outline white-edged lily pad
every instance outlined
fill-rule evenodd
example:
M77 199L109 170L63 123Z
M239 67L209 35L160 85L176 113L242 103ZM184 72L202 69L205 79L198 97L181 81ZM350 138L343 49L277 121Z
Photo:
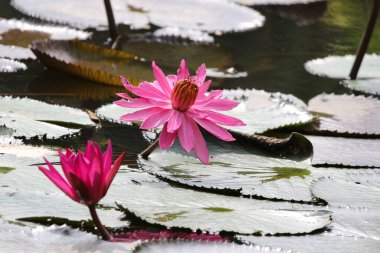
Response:
M230 1L244 5L252 6L261 5L287 5L302 4L306 4L315 2L328 1L326 0L228 0Z
M354 62L355 56L353 55L348 55L344 56L328 56L328 57L311 60L305 63L305 69L312 74L320 76L332 78L343 79L347 78ZM375 54L367 54L364 58L360 69L358 73L358 78L380 78L380 67L379 69L380 61L380 56Z
M308 110L313 112L318 115L320 120L317 129L317 131L342 134L363 135L380 135L380 100L372 97L356 96L350 95L321 94L311 99L308 103Z
M43 34L47 34L52 39L60 40L75 39L88 39L91 35L91 33L70 28L62 26L56 26L41 24L32 23L21 20L12 19L8 20L6 19L0 18L0 35L7 32L11 30L15 30L16 29L25 32L38 32ZM0 43L2 43L1 40L0 38Z
M27 67L24 63L17 61L9 59L4 58L0 58L0 73L3 72L15 72L19 70L26 70L27 68Z
M198 30L210 32L236 32L254 29L262 26L265 19L260 13L254 10L225 1L215 0L181 0L183 1L163 0L159 2L152 0L138 1L132 0L125 0L133 8L141 10L141 13L145 14L151 23L157 26L162 27L172 26L175 25L181 28ZM212 15L210 15L210 10L212 10Z
M380 139L360 139L354 138L332 137L310 136L306 137L313 143L314 153L312 164L315 165L332 165L330 166L336 165L350 167L380 167Z
M282 251L280 248L276 249L272 249L267 247L240 245L233 243L218 243L196 242L184 242L175 241L171 242L162 242L150 243L142 245L138 253L155 253L159 252L172 253L194 253L192 252L201 253L257 253L263 253L261 252L272 253L274 252L279 253L284 253L287 251Z
M190 190L171 187L167 184L161 182L145 173L139 173L130 171L121 176L117 176L108 196L112 201L116 201L129 211L133 213L138 217L150 223L160 224L169 228L176 227L188 228L194 231L198 229L211 232L230 231L249 234L256 233L268 234L295 233L307 233L323 227L330 223L330 212L318 210L302 210L303 205L296 206L290 203L253 200L200 192Z
M87 113L80 110L68 107L56 105L53 105L27 98L0 97L0 124L14 131L13 135L19 137L26 137L28 138L36 136L40 137L46 134L47 138L57 138L64 135L72 134L78 132L80 127L87 126L93 126L95 125L90 119Z
M82 1L70 0L60 0L52 2L48 0L12 0L11 3L16 9L28 15L49 21L58 22L82 29L91 28L106 29L108 25L104 4L102 1L80 0ZM146 28L149 22L146 16L139 12L131 10L128 6L125 0L112 0L112 6L116 22L129 25L133 28Z
M22 225L12 224L5 222L0 222L0 228L1 248L3 252L22 253L26 252L31 253L39 253L43 252L56 253L68 252L83 253L90 253L94 252L99 253L132 253L134 250L141 242L124 242L120 243L114 242L108 242L100 239L95 235L70 228L66 226L55 226L55 225L48 227L39 226L33 227Z
M341 82L343 85L349 89L363 93L364 93L372 95L380 95L380 79L361 79L357 80L345 80Z
M302 102L297 98L291 95L287 95L279 93L269 93L264 91L252 90L228 90L224 91L224 94L227 98L236 100L241 102L237 107L224 113L230 116L236 117L242 120L246 123L246 126L240 127L225 127L228 129L241 134L248 135L262 133L266 131L284 127L300 126L312 122L314 119L313 115L300 105Z
M19 60L32 59L36 59L36 58L32 51L29 49L21 47L8 45L4 45L0 44L0 57L3 58L7 58ZM1 40L0 42L1 44Z

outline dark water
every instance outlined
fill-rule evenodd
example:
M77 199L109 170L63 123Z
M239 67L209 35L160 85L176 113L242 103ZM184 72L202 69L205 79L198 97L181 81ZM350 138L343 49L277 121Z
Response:
M200 55L189 65L195 65L209 58L220 62L221 66L226 67L233 66L240 70L248 72L248 76L244 78L230 79L214 79L214 86L231 89L239 88L249 88L262 89L272 92L290 93L300 98L306 102L312 97L323 92L332 93L350 93L339 85L339 80L323 78L309 74L304 68L304 63L311 59L331 55L354 54L358 45L373 1L345 0L333 0L306 5L282 6L268 6L256 7L266 18L265 25L261 28L248 32L229 34L215 37L215 45L208 46L212 50L203 50L192 52L194 47L176 44L176 57L170 58L156 50L157 57L161 57L174 66L178 64L176 60L182 58L181 52L185 51L190 55ZM28 63L28 70L14 73L0 73L0 94L26 95L33 98L53 103L63 104L75 107L94 110L102 104L110 102L116 99L113 94L123 88L113 88L82 80L67 74L46 70L44 66L36 62ZM110 126L108 130L103 128L101 135L106 138L119 139L121 150L125 145L124 141L134 145L128 151L137 152L147 144L137 129L123 136L115 134L115 130L121 126ZM10 6L9 1L0 0L0 17L22 19L43 22L24 15ZM380 52L380 24L375 30L368 52ZM107 38L107 32L90 30L94 33L91 41L100 44L104 44ZM135 53L139 54L139 44L130 47ZM125 27L121 27L122 31L133 33L141 33L141 31L130 31ZM78 142L82 143L87 138L93 137L91 133ZM171 45L162 45L170 49ZM151 46L150 50L154 51L155 47Z

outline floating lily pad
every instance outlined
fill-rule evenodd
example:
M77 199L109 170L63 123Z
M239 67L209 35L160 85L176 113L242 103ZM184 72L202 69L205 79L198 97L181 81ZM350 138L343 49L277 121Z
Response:
M325 211L315 210L306 210L298 209L293 205L288 203L252 200L201 192L171 187L144 173L134 173L131 171L125 174L123 178L120 176L115 179L115 183L108 196L138 217L148 222L166 226L167 228L176 227L188 228L195 232L198 229L215 233L222 231L230 231L250 234L254 233L271 234L287 233L291 234L296 233L307 233L323 227L330 223L330 213ZM163 213L171 214L172 219L160 219ZM209 211L219 209L228 210L228 212L219 212ZM140 194L125 194L128 193L138 192ZM301 204L298 208L302 208Z
M91 35L91 33L70 28L61 26L55 26L44 24L31 23L21 20L12 19L8 20L6 19L0 18L0 33L1 37L0 42L1 44L18 45L16 46L26 47L34 40L50 38L51 39L61 40L74 39L88 39Z
M4 45L0 44L0 57L3 58L7 58L20 60L31 59L36 59L35 55L29 49L16 46Z
M330 137L310 136L306 137L313 143L314 153L312 164L321 166L336 165L346 167L380 167L380 139L362 139L352 138Z
M137 246L141 244L141 242L134 242L126 243L108 242L100 239L95 235L83 232L76 229L72 229L66 226L52 226L48 227L38 226L34 227L26 226L21 226L5 222L0 222L0 234L3 252L21 253L26 251L30 253L35 253L48 252L53 253L70 252L91 253L89 252L106 253L110 252L115 253L132 253Z
M271 249L267 247L241 245L229 243L216 243L194 242L174 242L160 242L144 244L138 252L141 253L154 253L158 252L173 253L190 253L194 252L201 253L228 253L232 252L237 253L260 253L265 252L270 253L275 252L280 253L284 253L287 251L282 251L280 248L276 249Z
M30 138L36 136L42 137L44 134L48 138L56 138L61 136L75 133L79 131L81 127L88 126L93 126L94 124L90 119L87 113L80 110L63 106L53 105L27 98L0 97L0 111L1 125L13 130L14 130L13 136Z
M4 58L0 58L0 73L3 72L15 72L19 70L26 70L27 68L27 67L24 63L17 61L9 59Z
M337 180L335 179L323 178L313 183L312 188L313 194L327 201L331 207L335 207L354 208L359 209L380 210L380 174L377 172L360 174L351 178Z
M258 5L287 5L302 4L306 4L315 2L328 1L326 0L228 0L234 2L241 4L250 6L251 5L255 6Z
M369 94L372 95L380 95L380 79L363 79L359 80L345 80L341 82L343 85L349 89L363 93Z
M356 96L350 95L321 94L311 99L308 104L308 109L319 116L319 122L315 131L324 133L347 135L380 135L380 130L378 126L380 126L380 100L372 97Z
M246 126L240 127L225 127L228 129L235 132L246 135L251 135L283 127L294 127L310 123L314 120L313 115L304 108L299 105L300 101L292 95L287 95L279 93L269 93L264 91L252 90L227 90L223 92L227 98L242 101L237 107L224 113L230 116L236 117L242 120L246 123Z
M347 55L345 56L328 56L328 57L311 60L305 63L305 69L312 74L332 78L343 79L347 78L354 62L355 56L353 55ZM375 54L367 54L364 58L360 69L358 73L358 78L379 78L380 76L379 68L380 60L380 56Z
M63 6L60 1L54 2L47 0L12 0L11 3L16 9L28 15L49 21L58 22L82 29L87 28L94 28L103 29L108 26L104 3L101 1L94 1L88 0L86 1L66 0ZM125 0L112 0L112 6L116 22L131 25L132 28L146 28L149 22L146 16L128 7Z
M40 41L33 43L32 50L40 61L49 67L73 74L87 79L106 84L121 86L120 75L124 75L132 82L136 84L143 80L149 80L153 79L150 65L146 63L136 60L133 55L125 52L114 50L75 40L73 41Z
M139 1L127 0L127 4L136 9L142 10L142 14L146 15L151 23L157 26L162 27L172 26L175 25L181 28L200 30L210 32L235 32L244 31L257 28L263 25L265 18L257 11L225 1L213 0L185 0L181 1L165 0L158 2L154 0ZM210 15L210 10L212 10L212 15ZM166 7L170 5L170 9Z

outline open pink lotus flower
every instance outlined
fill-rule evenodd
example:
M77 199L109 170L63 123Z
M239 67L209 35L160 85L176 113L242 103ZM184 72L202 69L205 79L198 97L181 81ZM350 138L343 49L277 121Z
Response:
M120 106L130 108L145 108L141 110L121 116L120 120L127 121L143 121L140 128L145 129L151 129L163 125L163 128L159 138L159 145L164 149L168 149L174 142L177 136L181 145L185 151L189 152L193 149L198 158L205 164L208 164L209 156L205 141L197 125L199 125L215 136L225 141L231 141L235 140L228 131L218 125L238 126L242 126L246 125L240 120L214 111L224 111L231 110L240 103L222 98L222 90L213 90L207 95L205 94L211 84L211 80L205 82L206 74L206 68L205 63L201 65L196 72L196 76L190 76L189 71L184 60L182 60L179 67L177 75L171 75L165 76L161 69L152 61L153 72L156 80L153 82L142 82L136 87L131 84L122 76L121 80L127 90L140 97L133 99L127 94L123 93L117 95L124 98L114 103Z
M103 154L97 144L89 140L85 153L80 151L76 154L72 151L66 148L66 154L64 154L60 151L58 151L60 158L62 169L64 173L65 179L58 172L50 162L45 158L48 169L42 166L38 166L39 168L53 183L73 200L87 206L94 206L105 196L120 166L125 153L122 153L112 166L112 145L109 139L106 152Z

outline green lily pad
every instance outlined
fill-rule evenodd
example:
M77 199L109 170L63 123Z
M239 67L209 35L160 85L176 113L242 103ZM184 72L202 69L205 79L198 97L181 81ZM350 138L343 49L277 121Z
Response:
M353 55L348 55L344 56L328 56L328 57L311 60L305 63L305 69L312 74L317 75L324 77L343 79L347 78L354 62L355 56ZM380 56L375 54L366 54L364 58L360 69L358 74L358 78L379 78L380 74L379 70Z
M380 79L360 79L358 80L345 80L341 82L343 85L349 89L363 93L371 95L380 95Z
M314 153L312 164L316 166L331 166L354 167L380 167L380 151L378 147L380 146L380 139L363 139L353 138L331 137L311 136L307 136L313 145Z
M136 247L140 245L141 241L133 242L124 242L120 243L116 242L109 242L99 239L96 235L80 231L76 229L72 229L66 226L52 226L48 227L38 226L22 226L3 221L0 224L0 236L2 239L2 249L8 252L21 252L27 249L27 252L33 253L46 252L56 253L63 252L71 252L92 253L90 252L105 253L109 252L116 253L132 253Z
M33 43L31 48L41 62L47 66L56 69L94 81L111 85L121 86L120 77L122 75L126 76L128 80L136 84L143 80L153 80L151 68L149 64L138 60L132 55L128 53L98 46L94 44L87 43L76 40L72 41L50 41L38 41Z
M5 174L6 174L15 169L16 168L8 167L0 167L0 173Z
M380 131L378 127L380 124L380 100L370 97L349 95L321 94L311 99L308 104L308 110L319 116L319 121L315 128L310 131L316 133L320 133L332 135L342 135L346 136L357 135L380 135Z
M26 70L27 68L27 67L24 63L14 60L4 58L0 58L0 73L3 72L15 72L19 70Z
M198 229L214 233L222 231L230 231L249 234L256 233L268 234L295 233L306 233L325 226L330 223L330 213L325 211L315 210L310 210L306 211L301 209L312 206L302 205L296 206L290 203L253 200L215 194L198 192L190 190L171 187L167 184L159 181L154 177L142 172L134 172L130 171L122 175L118 175L115 179L114 185L110 191L108 197L108 201L116 201L130 212L143 220L148 222L162 225L168 228L177 227L188 228L194 231ZM157 219L157 214L166 214L164 213L177 214L171 219ZM212 212L216 209L225 211L223 212ZM128 193L138 192L138 194L125 194Z
M0 116L2 125L14 131L13 135L17 137L23 137L30 138L36 136L41 137L45 135L48 138L57 138L61 136L79 132L78 126L93 126L95 125L90 119L87 113L80 110L63 106L53 105L27 98L0 97ZM49 121L61 122L58 124L45 123ZM63 127L62 124L71 125L71 127ZM74 124L76 128L71 128Z

